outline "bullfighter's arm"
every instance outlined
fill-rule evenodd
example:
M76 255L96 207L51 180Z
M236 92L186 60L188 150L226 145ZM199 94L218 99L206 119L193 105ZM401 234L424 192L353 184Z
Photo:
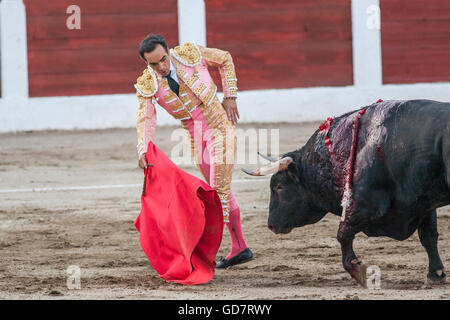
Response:
M209 48L202 46L198 45L204 62L209 66L213 67L217 67L220 73L224 95L225 98L232 97L237 97L237 79L236 75L235 68L231 54L227 51L222 50L213 48Z
M139 103L137 115L137 142L138 140L137 149L139 159L146 151L148 143L154 139L157 118L156 115L156 110L151 98L145 98L137 92L137 96Z

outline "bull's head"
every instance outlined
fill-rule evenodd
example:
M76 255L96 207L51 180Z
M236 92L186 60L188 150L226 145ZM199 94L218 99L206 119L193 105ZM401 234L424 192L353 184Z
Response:
M313 204L309 195L309 191L306 186L302 177L302 168L301 164L295 161L295 154L293 154L276 159L259 154L272 162L268 165L252 171L242 169L245 173L255 176L260 176L272 174L270 185L271 192L270 196L268 228L275 233L288 233L294 228L314 223L320 220L326 213L322 210L317 209Z

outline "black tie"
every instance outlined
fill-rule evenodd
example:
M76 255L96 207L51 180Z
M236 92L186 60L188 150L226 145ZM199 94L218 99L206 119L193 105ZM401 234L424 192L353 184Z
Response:
M170 87L173 92L177 94L178 97L179 95L179 84L171 77L171 73L168 73L170 74L166 77L168 81Z

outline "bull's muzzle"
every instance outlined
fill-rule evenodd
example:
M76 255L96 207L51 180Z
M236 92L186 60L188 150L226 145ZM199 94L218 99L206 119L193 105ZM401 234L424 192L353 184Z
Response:
M273 233L278 234L286 234L291 232L293 228L288 227L284 228L280 228L272 226L273 225L268 224L268 227Z

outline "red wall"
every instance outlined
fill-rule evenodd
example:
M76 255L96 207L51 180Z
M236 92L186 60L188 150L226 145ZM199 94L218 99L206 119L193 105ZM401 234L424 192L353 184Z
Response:
M136 92L132 85L145 67L138 54L139 43L149 33L159 33L165 36L169 46L175 46L178 42L177 0L76 0L25 0L27 17L29 80L30 96L49 96L130 93ZM69 30L66 26L66 20L71 15L66 13L67 6L77 4L81 9L81 30Z
M381 31L383 66L383 83L405 83L428 82L450 81L450 1L444 0L407 0L380 0L381 12Z
M177 0L76 0L25 0L27 15L30 96L87 95L91 94L134 93L133 84L145 66L138 56L138 45L147 33L159 33L165 36L170 47L178 45ZM351 17L350 0L206 0L207 40L209 46L231 51L236 66L239 90L351 85L353 81ZM404 0L381 0L381 30L384 83L404 83L450 81L450 1L434 0L409 0L406 6ZM66 26L67 7L75 2L81 9L81 30L68 30ZM218 81L218 74L214 71L214 77Z
M340 86L353 84L351 14L350 0L206 0L207 42L209 47L215 47L230 51L235 62L238 79L239 90L277 88L286 88L320 86ZM218 79L217 72L214 77Z

